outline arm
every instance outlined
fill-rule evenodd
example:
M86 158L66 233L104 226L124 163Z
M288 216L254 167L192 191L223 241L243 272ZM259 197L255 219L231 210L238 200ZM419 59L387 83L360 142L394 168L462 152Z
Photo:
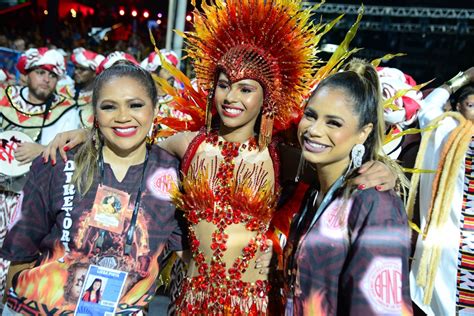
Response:
M339 279L339 300L345 301L343 314L360 314L371 310L376 314L396 314L401 315L411 311L411 304L408 280L408 263L410 244L406 213L402 202L393 191L387 192L378 192L373 189L356 193L348 218L349 246L345 267Z
M419 121L422 128L429 124L433 120L444 112L443 108L445 104L449 99L450 95L454 93L461 87L466 84L470 82L474 82L474 66L464 72L457 75L433 91L425 98L421 104L421 109L418 116ZM456 105L452 105L453 107Z
M15 275L24 270L29 269L34 266L34 262L29 262L27 263L11 263L10 267L9 268L6 280L6 285L5 290L7 293L9 289L12 288L13 283L13 279ZM7 298L7 295L3 295L3 303L5 303Z
M191 142L197 134L197 132L182 132L169 137L162 141L156 144L171 154L181 159L183 158L188 147Z
M356 186L361 190L374 187L380 191L384 191L392 189L396 187L397 176L390 166L378 161L370 161L363 164L358 171L359 175L352 180L352 184ZM294 181L296 175L301 154L301 149L290 146L282 145L279 148L281 165L286 167L281 169L280 182L284 183L287 181ZM312 183L314 180L314 170L309 163L305 163L303 171L299 176L301 182Z
M44 164L51 160L52 165L56 164L57 152L59 149L60 156L63 161L67 159L66 151L75 147L80 144L85 142L91 130L85 129L78 129L70 131L57 134L44 150L42 155Z

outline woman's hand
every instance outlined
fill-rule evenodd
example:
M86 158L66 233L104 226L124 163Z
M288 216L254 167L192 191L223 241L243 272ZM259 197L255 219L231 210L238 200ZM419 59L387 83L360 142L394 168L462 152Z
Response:
M89 130L87 129L78 129L70 131L57 134L54 139L50 142L43 152L43 160L45 164L50 160L53 165L57 164L56 163L56 158L58 149L61 157L65 162L67 159L66 151L67 151L86 141Z
M376 190L381 191L386 191L394 188L396 184L397 177L391 170L388 166L383 163L379 161L368 161L361 166L358 171L359 175L353 179L353 184L356 185L359 190L363 190L369 188L375 187Z
M270 271L271 265L271 261L273 253L273 244L271 240L267 238L266 243L267 247L263 254L258 257L256 261L255 269L259 269L259 274L268 275Z

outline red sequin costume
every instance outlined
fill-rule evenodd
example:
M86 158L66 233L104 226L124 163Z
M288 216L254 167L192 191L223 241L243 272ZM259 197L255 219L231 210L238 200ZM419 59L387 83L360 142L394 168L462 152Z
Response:
M183 172L185 176L182 184L184 193L178 194L175 199L179 208L183 210L189 223L189 234L193 260L189 277L185 281L181 296L177 305L180 314L199 315L258 315L265 314L267 309L269 285L264 275L246 273L250 264L254 265L257 252L265 250L266 244L266 232L275 207L277 182L273 175L278 173L278 161L273 143L262 151L258 150L255 137L242 144L227 142L215 133L206 134L203 130L192 142L183 161Z

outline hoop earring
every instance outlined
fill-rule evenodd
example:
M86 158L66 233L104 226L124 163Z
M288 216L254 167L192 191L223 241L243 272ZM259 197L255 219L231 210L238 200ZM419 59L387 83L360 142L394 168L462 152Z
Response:
M300 157L300 158L296 175L294 180L295 182L299 182L300 177L302 174L304 170L306 161L304 157L303 152L301 152Z
M346 175L353 170L359 168L362 164L363 157L365 153L365 146L362 144L355 144L351 151L351 160L348 168L346 172Z

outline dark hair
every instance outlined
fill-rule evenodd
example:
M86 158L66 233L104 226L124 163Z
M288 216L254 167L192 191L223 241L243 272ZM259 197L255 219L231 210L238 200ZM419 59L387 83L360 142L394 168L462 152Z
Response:
M353 108L353 113L359 118L359 129L370 123L374 124L371 132L364 143L365 148L365 152L362 163L372 160L381 161L397 175L403 191L408 187L408 181L401 167L384 153L383 148L383 140L385 136L385 124L383 114L383 110L380 85L377 72L374 66L363 60L355 58L344 67L344 71L332 75L322 81L321 82L311 96L311 99L320 89L327 88L331 88L340 89L344 91L347 98L352 102ZM349 185L344 190L344 196L348 196L352 190ZM346 179L347 180L354 177L357 174L353 169Z
M113 203L111 204L114 209L115 214L116 213L120 211L122 207L121 204L120 200L115 196L113 195L109 195L104 198L102 202L102 205L106 205L110 199L111 198L113 199Z
M93 293L91 292L94 290L93 287L96 282L100 282L100 283L102 287L102 279L96 277L89 287L85 292ZM99 302L101 298L101 287L99 289L95 291L96 293L96 302Z
M152 104L156 104L158 99L156 86L151 74L144 69L139 66L132 63L126 60L119 60L110 67L101 72L94 80L94 85L92 97L92 103L95 113L95 108L101 92L103 85L111 79L117 77L128 77L133 78L140 82L144 87L148 95L152 101Z
M363 162L371 160L375 160L382 150L382 141L385 129L381 99L380 85L376 69L369 63L363 60L358 59L354 59L345 67L345 71L334 74L325 79L320 83L311 96L310 99L320 90L324 88L342 89L353 106L353 111L359 119L359 129L370 123L373 123L373 129L364 144L366 150L363 158Z
M456 105L458 104L456 103L461 103L465 101L470 95L474 95L474 83L470 83L463 86L452 95L451 99L451 103L454 109Z

